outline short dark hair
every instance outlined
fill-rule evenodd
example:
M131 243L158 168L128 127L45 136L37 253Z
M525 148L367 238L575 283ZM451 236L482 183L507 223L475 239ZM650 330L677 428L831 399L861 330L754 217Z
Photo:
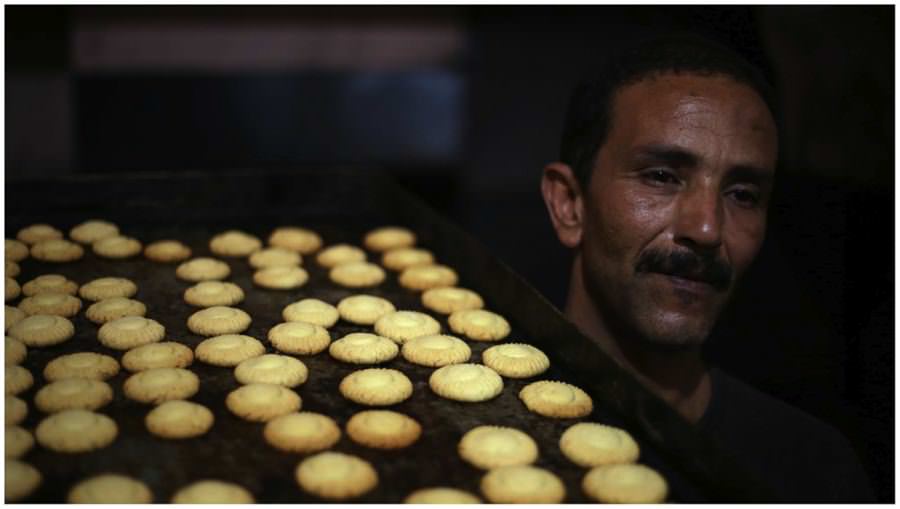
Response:
M645 41L611 56L576 86L570 99L565 119L560 150L560 160L571 167L583 188L588 184L597 152L605 142L610 130L613 101L617 91L626 86L650 77L668 73L712 76L721 75L729 77L754 89L767 105L773 117L777 119L774 93L761 71L728 47L693 34L676 34Z

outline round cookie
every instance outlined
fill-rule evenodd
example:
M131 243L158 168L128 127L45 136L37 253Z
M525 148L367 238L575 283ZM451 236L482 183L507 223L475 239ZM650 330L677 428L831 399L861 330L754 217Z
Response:
M5 301L8 302L17 298L21 293L21 288L17 282L17 281L9 277L5 277Z
M303 255L311 254L319 249L322 245L322 238L315 232L311 230L303 228L286 226L275 229L270 235L267 242L272 246L295 251Z
M168 439L180 439L196 437L205 434L214 424L214 415L207 407L193 402L178 399L167 401L152 409L145 417L145 425L150 433Z
M280 385L291 388L302 384L308 379L308 369L300 360L290 356L274 354L264 354L259 356L245 360L238 364L234 371L235 377L241 384L264 383Z
M71 504L150 504L153 500L152 492L144 482L124 475L108 473L94 476L83 480L72 487L67 496L67 502Z
M329 355L338 360L354 364L376 364L389 361L396 357L399 351L397 344L386 338L371 333L350 333L329 345Z
M442 367L447 365L463 363L469 360L471 353L471 348L463 341L455 337L448 335L435 334L416 338L404 343L401 351L403 358L412 363L429 367Z
M17 239L25 244L32 245L42 241L63 238L63 233L59 230L52 226L47 224L40 223L31 225L20 230L17 234Z
M48 414L73 409L96 410L111 402L113 398L113 390L106 382L85 378L65 378L43 386L37 393L34 400L36 407L43 412Z
M237 484L216 480L200 480L180 489L173 495L171 503L176 504L255 504L254 498L248 490Z
M160 240L147 245L144 249L144 255L147 259L158 262L165 263L179 262L190 258L192 251L189 247L177 240Z
M85 452L105 447L111 444L115 439L118 433L118 427L112 419L105 415L86 410L74 409L53 414L43 419L39 424L35 433L38 443L44 447L56 452L71 453Z
M32 257L38 260L57 263L63 263L77 260L83 257L84 253L84 249L78 244L62 239L54 239L38 242L31 247L30 253Z
M199 360L205 363L217 366L230 367L236 366L243 361L265 354L265 346L258 340L249 336L237 334L223 334L206 339L196 346L194 356Z
M572 385L556 381L538 381L525 386L519 393L519 397L530 411L547 417L562 418L579 418L589 415L593 408L591 397L581 389Z
M664 478L654 470L644 465L624 463L626 464L617 464L603 465L592 468L584 477L582 481L582 489L589 497L603 503L619 503L656 504L664 502L668 494L668 485Z
M365 325L372 325L380 318L386 314L396 310L392 303L385 299L375 296L359 294L350 296L343 299L338 303L337 308L341 318L351 323Z
M26 417L28 413L28 407L25 401L13 395L6 394L5 399L5 422L6 426L16 425L21 423Z
M228 230L217 235L212 238L209 243L209 247L212 253L222 256L235 257L245 257L261 249L262 243L260 239L248 233L238 230Z
M228 394L226 398L226 405L230 411L239 417L249 421L260 422L266 422L283 415L298 411L301 407L302 401L299 395L293 391L280 385L255 383L241 386Z
M11 460L7 459L5 463L5 498L6 502L14 502L19 501L25 498L35 491L42 481L42 476L40 472L32 466L26 463L16 460Z
M15 278L21 273L21 269L18 263L9 260L5 260L5 277Z
M538 504L556 504L562 502L565 497L565 486L559 478L548 470L532 466L520 465L491 469L482 479L480 485L481 490L488 502L503 504L521 503Z
M282 415L271 420L265 425L263 432L264 437L267 442L278 449L288 452L297 453L306 453L317 452L331 447L337 443L342 435L340 429L333 419L325 415L312 412L301 412Z
M422 293L421 299L423 306L433 311L443 314L452 314L453 312L468 309L481 309L484 305L483 299L475 292L471 290L463 288L448 286L450 287L441 287L431 288Z
M476 427L464 434L458 445L458 451L462 459L479 468L487 470L495 468L519 465L526 465L534 463L538 457L538 447L534 440L527 434L517 429L509 427L484 425Z
M26 314L18 308L6 305L5 310L5 330L7 331L13 326L19 322L26 318Z
M108 237L98 240L92 244L92 249L94 253L103 258L116 259L122 259L131 257L140 254L143 247L140 241L134 238L120 235Z
M103 324L121 318L132 316L144 317L146 314L146 306L139 301L123 297L114 297L95 302L87 308L85 315L88 319L97 324Z
M404 501L405 504L478 504L482 503L480 498L465 491L454 488L444 487L431 487L417 490L408 495Z
M358 247L347 244L336 244L328 247L319 252L316 258L317 263L322 266L329 269L344 263L366 261L366 255L364 251Z
M157 321L139 316L125 316L108 322L102 325L98 332L98 340L106 347L118 350L126 350L162 340L165 335L165 327Z
M91 244L104 238L111 237L119 235L119 228L114 224L106 221L94 219L83 222L69 230L69 235L71 239L82 244Z
M326 451L304 459L297 467L295 471L295 477L300 487L305 491L314 495L327 499L339 500L357 497L373 489L378 484L378 475L374 468L366 461L358 457L341 453Z
M27 355L27 348L24 343L16 339L9 337L5 337L5 352L4 357L5 361L5 365L20 365Z
M74 296L62 293L43 293L30 297L26 297L20 302L18 307L28 315L55 315L69 318L77 314L82 305L81 300Z
M11 239L5 239L5 260L16 262L21 261L28 257L29 253L28 245L20 241Z
M426 290L432 288L454 286L458 281L458 276L454 270L449 267L438 264L433 264L429 265L418 265L410 267L402 271L399 277L399 282L401 286L414 290Z
M550 365L548 357L540 350L530 345L521 343L508 343L490 347L482 353L482 360L485 365L493 369L502 376L510 378L526 378L542 373L548 369Z
M184 291L184 299L188 304L199 307L230 306L236 305L244 300L245 295L242 289L237 285L231 282L209 281L202 281Z
M127 351L121 359L122 366L129 371L134 372L157 368L185 368L191 365L194 357L193 352L189 347L179 343L169 341L144 345Z
M129 279L117 277L103 277L91 281L80 288L78 294L83 298L90 301L98 301L115 297L122 297L127 298L133 296L137 291L137 285Z
M302 262L302 256L295 251L277 247L275 248L269 248L258 251L252 254L249 258L249 264L254 268L259 269L277 266L299 266Z
M495 313L481 309L467 309L454 312L448 317L448 324L452 330L458 334L462 334L470 339L480 341L496 341L504 338L510 333L510 327L508 322L501 316Z
M244 311L237 308L222 306L213 306L193 313L188 319L187 324L188 328L195 334L207 336L215 336L227 334L237 334L246 330L250 325L252 321L251 317Z
M328 331L321 326L304 322L285 322L277 325L268 331L268 339L277 350L284 353L307 355L314 355L328 348L331 341Z
M154 368L135 373L126 380L123 386L125 395L129 398L142 403L159 404L168 400L186 399L196 394L199 388L199 378L192 372L182 368Z
M400 344L418 337L440 333L440 324L433 318L427 314L414 311L396 311L391 313L387 313L375 322L374 327L375 332L380 335L391 339Z
M386 406L401 402L409 398L413 391L413 385L406 375L396 369L371 368L355 371L343 378L339 386L339 390L344 397L359 404L374 406Z
M638 445L628 432L620 428L589 422L581 422L573 425L563 432L559 444L562 453L569 459L580 466L588 468L606 464L621 463L632 463L638 460L640 451Z
M74 325L67 318L54 315L32 315L20 321L10 328L8 332L10 336L22 342L28 347L41 347L50 346L61 343L71 338L74 334Z
M18 426L7 426L5 432L5 456L7 459L14 458L19 458L26 454L34 445L34 438L30 432L23 428Z
M429 250L418 248L405 247L407 248L398 248L389 250L384 253L382 257L382 264L387 268L396 271L402 271L412 266L433 264L435 259L433 255Z
M503 389L503 380L496 372L485 366L477 364L454 364L442 367L434 371L429 379L429 385L434 392L440 396L452 400L468 402L476 402L489 400L500 394Z
M180 263L176 269L176 276L181 279L191 282L198 282L224 279L230 275L231 270L228 264L222 261L208 257L199 257Z
M372 287L377 285L384 281L386 275L383 269L379 266L368 262L363 261L359 262L350 262L337 265L330 269L329 274L329 278L334 282L345 287L352 288Z
M405 248L412 246L416 243L416 236L412 231L404 227L392 226L385 226L373 230L367 233L363 239L363 243L365 247L373 251L380 252L387 251L392 249Z
M298 288L304 285L308 280L309 276L306 270L298 266L275 266L261 269L255 272L252 279L255 284L263 288L285 290Z
M5 365L5 394L16 395L30 388L34 382L33 376L29 370L21 366L15 365Z
M120 369L119 363L114 358L107 355L91 352L78 352L57 357L49 362L44 368L43 375L48 382L53 382L68 378L84 378L103 381L117 374Z
M282 316L286 322L292 322L297 321L309 323L328 328L332 326L337 322L339 315L337 308L321 300L312 298L307 298L290 304L283 309Z
M347 421L346 428L348 436L355 442L364 446L381 449L397 449L406 447L417 441L421 434L421 425L412 418L400 413L388 410L365 410L355 414Z

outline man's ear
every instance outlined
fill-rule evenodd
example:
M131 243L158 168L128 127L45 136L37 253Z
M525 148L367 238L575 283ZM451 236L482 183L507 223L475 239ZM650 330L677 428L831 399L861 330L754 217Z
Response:
M547 165L544 169L541 182L541 189L544 201L560 242L567 247L575 248L580 245L583 231L584 203L581 187L571 168L565 164L558 161Z

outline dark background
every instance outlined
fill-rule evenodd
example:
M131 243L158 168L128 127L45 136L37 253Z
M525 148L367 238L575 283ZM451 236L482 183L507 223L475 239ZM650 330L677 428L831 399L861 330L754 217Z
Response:
M743 287L710 340L708 356L736 376L827 421L847 435L863 461L880 501L894 501L894 94L894 6L786 6L370 7L112 7L6 6L6 179L88 173L200 170L314 168L355 165L385 169L480 240L561 308L568 279L569 254L557 244L538 191L541 167L556 158L564 108L572 86L597 58L635 38L673 29L693 29L732 46L762 68L776 86L782 106L782 157L766 242ZM313 34L298 44L294 34Z

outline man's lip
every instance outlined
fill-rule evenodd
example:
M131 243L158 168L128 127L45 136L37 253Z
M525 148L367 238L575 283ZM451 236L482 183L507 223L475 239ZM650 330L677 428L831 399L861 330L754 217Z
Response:
M678 289L683 290L690 291L694 293L707 293L715 291L715 287L710 283L704 281L689 279L671 274L657 273L659 275L664 277Z

